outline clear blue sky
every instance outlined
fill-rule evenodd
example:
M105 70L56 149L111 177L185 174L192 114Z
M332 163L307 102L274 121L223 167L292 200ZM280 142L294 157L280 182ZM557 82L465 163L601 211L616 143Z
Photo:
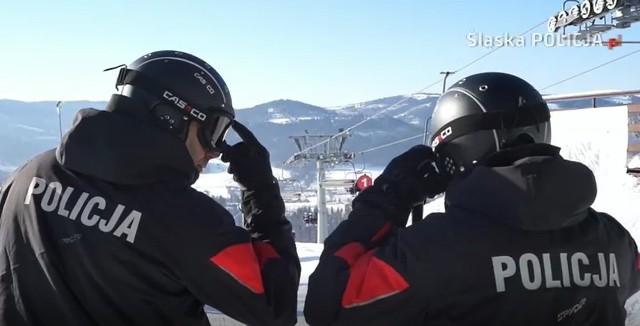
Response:
M230 88L235 107L242 108L281 98L294 99L321 106L332 106L415 92L441 78L439 71L455 70L491 50L482 47L470 48L466 35L472 31L494 37L506 33L517 35L543 21L535 32L545 32L547 19L561 8L562 0L527 1L521 0L410 0L377 1L371 0L274 0L270 1L216 0L167 1L159 0L122 1L17 1L1 0L0 41L2 49L0 64L0 97L27 101L46 100L107 100L114 90L116 71L102 72L104 68L130 62L144 53L162 49L172 49L192 53L206 60L221 73ZM505 47L451 77L451 81L476 72L494 70L518 74L540 88L637 49L640 45L624 45L618 49L530 46L522 47ZM598 89L625 89L640 88L640 53L566 83L544 90L549 93L577 92ZM640 41L640 23L628 29L606 33L604 39L622 34L624 39ZM427 92L440 92L439 84L429 88Z

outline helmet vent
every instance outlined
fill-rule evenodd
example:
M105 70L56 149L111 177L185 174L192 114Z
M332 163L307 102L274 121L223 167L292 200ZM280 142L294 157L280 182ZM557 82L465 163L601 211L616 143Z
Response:
M444 160L445 170L448 174L453 175L455 171L455 166L454 162L451 158L447 157L445 157Z
M486 91L488 88L488 86L486 85L481 85L479 88L480 91Z

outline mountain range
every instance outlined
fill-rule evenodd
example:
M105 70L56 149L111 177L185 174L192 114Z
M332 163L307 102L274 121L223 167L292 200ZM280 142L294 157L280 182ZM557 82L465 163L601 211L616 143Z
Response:
M355 158L350 162L334 165L330 168L347 173L355 170L382 169L390 159L414 145L422 143L425 121L431 115L439 95L418 93L410 95L400 95L336 107L325 108L293 100L276 100L249 108L236 110L236 118L249 127L271 153L272 165L280 167L299 150L291 136L335 135L340 130L349 130L342 149L346 153L355 153ZM88 107L103 109L107 102L76 101L64 102L59 117L56 110L56 101L25 102L12 100L0 100L0 179L4 179L11 171L33 156L45 150L56 146L60 136L60 131L64 132L69 129L78 110ZM598 99L595 105L602 107L640 103L640 96L620 96ZM283 166L292 172L296 178L310 181L315 176L311 173L315 168L315 164ZM591 99L549 103L553 110L591 107ZM207 172L218 172L223 167L212 160ZM230 132L227 141L232 144L240 140L235 133Z

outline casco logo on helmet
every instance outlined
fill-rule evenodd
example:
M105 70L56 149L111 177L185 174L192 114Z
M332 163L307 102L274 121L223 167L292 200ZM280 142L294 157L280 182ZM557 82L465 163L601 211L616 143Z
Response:
M182 109L190 113L195 118L204 122L205 121L207 116L184 101L175 96L171 93L169 91L165 91L163 95L165 99L166 99L172 102L177 106Z
M453 128L449 127L444 130L434 139L432 143L432 147L434 147L436 146L447 137L452 134L452 129Z

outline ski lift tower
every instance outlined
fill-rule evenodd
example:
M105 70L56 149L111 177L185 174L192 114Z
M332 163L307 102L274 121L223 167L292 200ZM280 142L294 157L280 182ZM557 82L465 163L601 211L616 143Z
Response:
M284 165L305 165L313 161L316 162L317 173L316 177L317 183L317 243L323 243L324 239L328 236L327 223L327 211L325 193L326 187L325 168L325 164L329 164L333 165L354 160L355 154L343 150L343 147L350 134L340 127L338 134L332 135L312 135L308 134L296 136L291 136L299 151L285 161Z

